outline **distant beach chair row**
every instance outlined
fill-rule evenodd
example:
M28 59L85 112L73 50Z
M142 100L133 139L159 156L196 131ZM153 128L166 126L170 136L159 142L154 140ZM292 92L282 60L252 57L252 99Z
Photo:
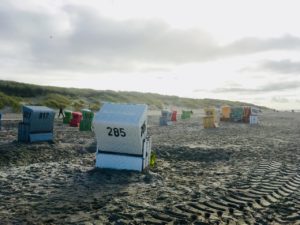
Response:
M92 129L92 122L94 117L94 113L91 110L87 109L82 109L81 112L73 112L69 110L65 110L64 112L65 116L64 115L63 122L64 124L68 124L73 127L79 127L79 130L82 131L91 131Z
M223 121L241 122L246 123L252 124L256 124L258 123L258 119L259 109L255 107L249 106L233 107L227 106L223 106L221 109L221 116L220 120Z
M219 121L226 122L239 122L251 124L257 124L258 122L258 115L259 111L256 107L244 106L238 107L222 106L220 112L215 108L206 108L204 109L205 115L203 118L203 122L204 128L215 128L219 126L219 124L218 126Z
M210 107L204 108L203 127L206 128L215 128L219 127L219 123L220 121L224 122L228 121L233 122L241 122L251 124L258 124L258 115L259 111L256 107L244 106L238 107L222 106L221 109L214 107ZM160 126L173 125L176 120L177 112L176 110L162 110L160 115L159 122ZM193 111L182 110L181 117L179 117L183 120L189 119L193 113Z
M161 113L161 117L160 115L159 122L160 126L162 126L173 125L177 120L177 110L170 110L172 111L166 110L162 110ZM182 112L180 118L183 120L189 119L193 113L193 111L192 110L186 111L188 110L182 110Z

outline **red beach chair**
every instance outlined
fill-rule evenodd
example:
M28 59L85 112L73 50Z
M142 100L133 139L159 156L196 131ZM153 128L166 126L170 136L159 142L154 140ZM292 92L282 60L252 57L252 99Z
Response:
M173 112L172 110L171 121L177 121L177 111L174 110Z
M80 112L73 112L72 115L72 120L70 122L70 126L75 127L79 127L81 119L82 119L82 113Z

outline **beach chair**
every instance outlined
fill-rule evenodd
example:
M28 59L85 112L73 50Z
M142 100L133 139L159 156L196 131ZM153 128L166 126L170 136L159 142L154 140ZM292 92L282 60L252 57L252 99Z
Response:
M55 113L54 110L44 106L23 106L23 121L18 124L18 141L21 142L28 142L49 141L53 141L53 130Z
M151 137L148 136L147 129L147 105L141 104L128 104L104 103L99 112L97 112L93 121L94 130L97 140L96 163L96 168L103 168L140 171L148 168L151 155Z

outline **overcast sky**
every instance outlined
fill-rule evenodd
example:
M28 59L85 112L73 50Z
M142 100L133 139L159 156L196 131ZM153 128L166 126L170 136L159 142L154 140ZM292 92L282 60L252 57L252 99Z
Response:
M300 1L282 0L221 1L207 0L147 0L80 0L0 0L0 79L47 85L90 88L102 90L118 90L150 92L196 98L214 98L244 101L279 109L300 109L300 31L299 27L300 15Z

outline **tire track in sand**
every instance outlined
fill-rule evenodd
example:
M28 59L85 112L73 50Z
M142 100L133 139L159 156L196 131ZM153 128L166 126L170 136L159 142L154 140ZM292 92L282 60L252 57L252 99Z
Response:
M282 224L296 224L300 219L300 194L299 190L300 182L300 176L298 168L293 165L285 165L281 163L272 161L274 162L261 162L258 166L251 170L246 178L231 182L222 193L216 193L212 196L207 196L211 199L205 201L197 199L171 206L167 206L162 210L151 209L150 217L145 216L145 224L189 224L193 223L198 224L200 220L204 223L228 224L232 223L236 224L250 224L257 223L268 224L272 222L276 222Z

